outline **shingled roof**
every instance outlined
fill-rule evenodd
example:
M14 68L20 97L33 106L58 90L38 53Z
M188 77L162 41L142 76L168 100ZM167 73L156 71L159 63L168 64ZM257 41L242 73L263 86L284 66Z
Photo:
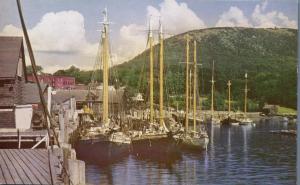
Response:
M75 90L71 89L73 90L58 90L57 89L56 94L53 95L53 101L58 104L62 103L68 100L73 97L74 97L76 101L82 102L87 101L87 97L89 93L96 98L95 102L96 101L102 102L102 90L96 90L98 91L93 90L89 91L90 90ZM124 90L115 91L111 90L109 92L109 103L120 103L120 102L122 99L124 92Z
M22 43L22 37L6 37L0 36L0 78L14 78L16 74L17 70L18 63L19 59L20 52L23 48Z
M25 85L24 83L24 88L22 96L24 105L25 104L34 104L41 103L38 87L36 83L26 83ZM41 87L43 92L44 92L44 96L46 103L47 101L47 93L46 88L49 86L46 84L41 83Z

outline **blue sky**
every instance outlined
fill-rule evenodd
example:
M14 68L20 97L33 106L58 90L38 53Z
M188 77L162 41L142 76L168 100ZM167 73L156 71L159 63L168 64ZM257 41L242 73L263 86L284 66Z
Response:
M92 68L97 50L97 45L99 41L101 25L99 23L102 19L102 10L107 6L109 13L109 18L113 23L111 26L111 40L115 63L120 63L129 59L145 49L146 39L145 31L148 18L151 13L154 17L161 16L163 21L165 31L172 34L178 34L193 29L199 29L218 26L269 27L284 27L297 28L298 7L297 0L211 0L87 0L22 0L23 11L33 46L36 52L37 62L43 66L45 71L52 72L59 68L66 68L73 64L79 67L86 69ZM16 4L15 0L0 0L0 35L20 35L21 33ZM158 20L153 20L154 27L157 27Z

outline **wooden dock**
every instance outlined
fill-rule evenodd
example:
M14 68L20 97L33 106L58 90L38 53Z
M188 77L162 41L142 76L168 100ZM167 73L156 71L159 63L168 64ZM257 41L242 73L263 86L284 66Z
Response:
M51 153L50 150L42 149L0 149L0 184L49 184L54 185L59 184L63 184L62 180L59 177L60 171L60 167L58 158Z

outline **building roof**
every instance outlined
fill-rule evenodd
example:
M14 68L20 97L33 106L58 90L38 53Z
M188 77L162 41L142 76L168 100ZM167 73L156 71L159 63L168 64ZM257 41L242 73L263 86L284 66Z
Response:
M26 83L24 86L23 95L22 93L23 103L26 104L36 104L41 102L40 98L39 93L38 87L36 83ZM45 100L47 103L47 96L46 98L47 92L45 91L47 87L47 85L45 84L41 84L42 90L44 93Z
M102 102L102 90L94 90L88 91L90 90L83 90L74 89L70 90L57 90L55 95L54 93L53 98L53 102L60 104L68 100L73 97L74 97L76 101L80 101L82 102L87 101L87 97L90 92L90 95L94 97L96 102L97 101ZM114 90L110 90L109 95L109 103L119 103L121 100L123 96L124 92L124 90L120 90L116 91Z
M64 102L70 99L70 98L74 97L76 101L86 101L86 98L89 92L88 90L57 90L55 94L53 94L53 102L57 103L59 104Z
M22 37L6 37L0 36L0 78L14 78L16 74L17 70L19 57L21 49L22 49Z

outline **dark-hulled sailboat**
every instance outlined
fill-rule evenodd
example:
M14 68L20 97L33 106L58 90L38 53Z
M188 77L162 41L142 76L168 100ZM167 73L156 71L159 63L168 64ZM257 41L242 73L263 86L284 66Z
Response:
M120 126L109 119L109 101L108 103L109 91L108 81L109 75L110 50L109 39L109 23L107 13L107 9L105 9L103 13L104 13L103 27L101 38L100 46L99 48L101 53L100 58L102 63L103 71L103 81L102 106L103 110L102 114L102 118L99 127L98 124L100 123L93 123L98 126L92 126L84 129L84 133L82 131L80 140L76 143L75 148L77 152L79 158L92 163L105 163L112 162L121 158L129 154L130 150L131 139L125 134L120 130Z
M226 117L222 120L221 121L222 125L239 125L240 121L234 118L233 117L231 113L231 84L232 86L230 79L227 84L228 88L228 112Z
M151 20L150 18L149 25L148 41L150 52L150 80L149 78L150 86L149 90L150 92L150 118L148 123L145 129L132 132L132 151L134 155L140 158L144 158L160 160L170 160L178 158L180 156L180 152L177 146L176 140L173 137L172 132L169 131L164 122L163 95L163 73L164 75L163 66L164 68L163 59L163 31L161 21L160 24L160 37L159 42L160 46L159 63L160 68L159 75L159 124L154 117L154 82L153 75L154 77L153 48L153 36L151 24Z

